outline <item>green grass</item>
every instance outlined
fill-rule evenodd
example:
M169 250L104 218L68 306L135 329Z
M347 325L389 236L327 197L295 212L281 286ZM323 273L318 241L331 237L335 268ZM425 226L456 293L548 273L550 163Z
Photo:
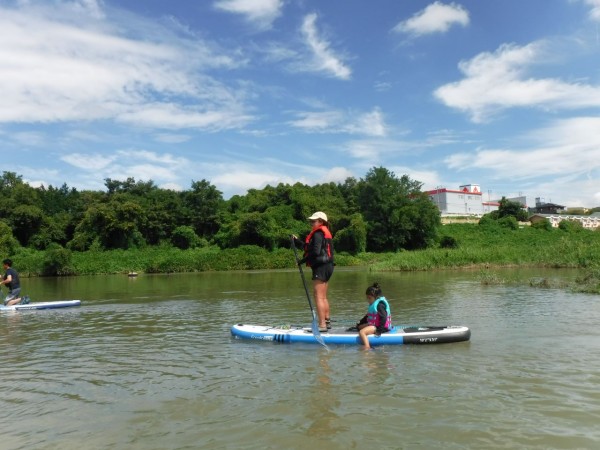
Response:
M442 227L443 234L455 238L458 243L458 248L430 248L425 250L390 254L387 258L373 264L372 269L377 270L403 271L471 267L495 267L528 266L562 268L584 268L592 266L600 261L600 232L584 230L570 233L558 229L549 231L534 229L529 227L513 230L497 227L490 229L475 225L453 224Z
M557 229L547 231L528 227L512 230L498 226L486 227L470 224L450 224L441 227L441 237L446 236L454 239L457 244L455 248L432 248L416 251L401 251L393 253L363 253L356 256L340 253L336 255L336 264L341 267L348 266L367 266L373 271L415 271L466 268L481 268L482 283L491 284L503 283L502 279L488 271L493 268L522 266L560 268L581 268L587 271L575 285L583 292L600 292L600 232L585 230L568 232ZM295 264L293 252L286 248L270 251L253 246L222 250L216 247L207 247L189 250L181 250L166 246L141 249L79 252L73 252L68 267L71 274L78 275L126 273L132 271L143 273L160 273L294 268ZM41 276L44 272L44 265L49 257L45 252L22 248L14 255L10 255L22 276Z

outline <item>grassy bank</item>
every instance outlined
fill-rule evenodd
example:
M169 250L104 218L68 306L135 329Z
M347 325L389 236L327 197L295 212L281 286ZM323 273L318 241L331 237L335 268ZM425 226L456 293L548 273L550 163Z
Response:
M446 241L455 245L450 248L431 248L426 250L379 254L365 253L355 256L340 254L336 255L337 266L368 266L375 271L410 271L475 267L530 266L563 268L589 268L597 266L600 261L600 232L587 231L567 232L557 229L548 231L528 227L512 230L500 227L488 228L470 224L452 224L442 227L441 232ZM53 273L47 269L58 260L61 270L54 273L68 275L110 274L131 272L154 273L294 268L294 257L291 250L283 248L271 252L254 246L246 246L241 248L223 250L213 247L185 250L168 247L156 247L132 250L92 251L80 253L64 251L50 258L50 253L23 248L16 254L11 256L22 276L39 276Z
M456 242L456 248L432 248L420 251L394 253L373 264L372 269L377 270L404 271L467 267L512 266L529 266L563 268L582 268L591 267L600 262L600 232L585 230L574 232L566 232L560 229L544 230L526 227L513 230L501 227L481 227L477 225L451 224L442 227L442 234Z

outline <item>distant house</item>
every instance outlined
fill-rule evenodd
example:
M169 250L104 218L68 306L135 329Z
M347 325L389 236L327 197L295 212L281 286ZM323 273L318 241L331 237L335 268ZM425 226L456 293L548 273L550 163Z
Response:
M558 227L561 221L566 220L579 221L585 229L595 229L600 228L600 213L595 213L589 216L577 215L542 214L535 214L529 217L529 221L533 224L547 219L554 228Z
M566 207L565 206L552 203L547 203L543 201L538 197L536 200L536 206L530 209L530 213L535 214L558 214L564 212Z

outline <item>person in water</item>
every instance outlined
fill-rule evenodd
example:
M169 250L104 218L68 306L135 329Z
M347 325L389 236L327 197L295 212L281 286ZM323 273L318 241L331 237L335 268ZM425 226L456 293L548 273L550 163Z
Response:
M366 291L366 297L369 305L367 314L356 324L361 339L366 349L372 348L371 347L367 336L375 334L378 335L390 331L392 327L391 318L391 312L389 304L385 297L383 296L381 288L377 282L368 287Z
M21 289L19 276L16 270L12 268L12 261L9 259L3 259L3 265L5 273L1 282L0 280L0 285L6 285L9 290L8 294L4 301L4 305L7 306L18 304L21 302L20 293Z
M319 323L319 331L325 332L331 329L330 310L327 294L328 288L328 283L334 271L334 253L332 239L327 216L324 212L318 211L308 218L311 225L311 231L303 242L293 235L295 247L304 248L304 255L302 259L298 261L298 265L306 263L312 271L313 290Z

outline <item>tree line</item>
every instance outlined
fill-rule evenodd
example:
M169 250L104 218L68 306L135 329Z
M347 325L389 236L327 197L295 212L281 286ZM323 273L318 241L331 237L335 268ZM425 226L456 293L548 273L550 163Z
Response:
M193 181L189 190L177 191L159 188L153 181L136 181L133 177L122 181L106 178L104 191L78 190L65 184L60 187L32 187L14 172L3 172L0 183L0 251L8 256L22 247L42 250L61 248L76 251L126 249L165 245L182 249L215 246L223 249L254 245L270 250L289 246L289 234L305 235L309 230L305 219L317 210L326 212L330 220L336 250L356 254L367 251L380 252L427 248L435 243L440 220L439 210L422 190L422 183L403 175L399 177L384 167L373 167L360 179L349 177L342 183L328 183L309 186L301 183L270 186L260 189L249 189L245 195L236 195L226 200L218 189L207 180Z

